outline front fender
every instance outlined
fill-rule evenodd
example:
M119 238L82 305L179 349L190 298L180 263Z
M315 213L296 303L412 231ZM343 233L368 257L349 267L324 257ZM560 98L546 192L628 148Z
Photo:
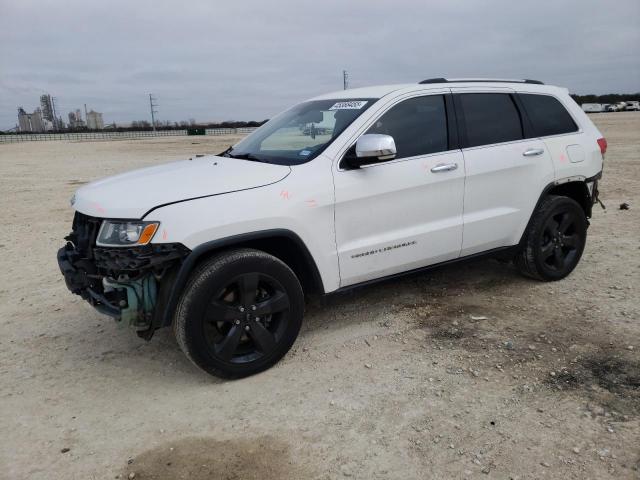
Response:
M314 281L324 293L323 282L314 260L306 246L299 236L290 230L281 229L266 230L241 234L206 242L193 249L190 254L186 257L177 271L173 273L161 296L155 321L157 328L171 326L174 313L183 290L190 276L198 262L209 253L224 248L229 248L235 245L239 246L252 241L270 238L281 238L285 237L294 242L302 252Z

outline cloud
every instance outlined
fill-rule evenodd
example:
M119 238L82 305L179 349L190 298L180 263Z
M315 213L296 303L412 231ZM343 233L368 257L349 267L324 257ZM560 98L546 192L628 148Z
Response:
M510 2L494 0L481 2L326 0L322 2L302 0L213 2L194 0L189 2L139 1L90 2L73 0L63 2L23 0L3 3L0 30L0 129L15 126L17 105L32 111L44 91L56 96L63 115L87 102L89 108L104 112L106 122L148 118L148 92L157 95L161 120L185 120L260 119L270 117L290 104L324 92L341 89L341 69L348 69L352 86L411 82L435 76L465 76L533 78L564 86L576 93L632 92L640 90L640 3L635 0L618 0L603 7L601 2L573 0L562 2Z

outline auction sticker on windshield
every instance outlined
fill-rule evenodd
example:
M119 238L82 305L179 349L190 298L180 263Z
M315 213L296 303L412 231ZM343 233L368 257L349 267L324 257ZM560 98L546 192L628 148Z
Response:
M346 110L353 109L358 110L365 106L369 102L365 101L345 101L341 102L338 102L328 109L331 110Z

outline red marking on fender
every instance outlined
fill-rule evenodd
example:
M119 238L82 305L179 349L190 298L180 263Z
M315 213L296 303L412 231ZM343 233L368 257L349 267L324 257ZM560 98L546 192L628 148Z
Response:
M567 159L565 155L564 154L560 154L559 159L560 162L562 163L566 163L567 161Z
M93 207L101 213L105 213L106 211L102 206L101 208L100 204L94 202L92 205Z
M163 232L162 236L163 240L166 240L168 236L167 233L168 232L164 229L163 228Z
M280 196L284 199L290 200L290 195L288 191L284 190L282 190L280 194Z

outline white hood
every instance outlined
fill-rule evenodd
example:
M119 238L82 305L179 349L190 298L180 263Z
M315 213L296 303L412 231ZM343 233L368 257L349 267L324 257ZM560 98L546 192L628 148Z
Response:
M275 183L285 178L291 172L290 167L209 155L190 160L180 161L136 170L102 179L83 186L75 193L72 203L76 210L91 217L139 219L152 209L159 206L186 200L249 189Z

